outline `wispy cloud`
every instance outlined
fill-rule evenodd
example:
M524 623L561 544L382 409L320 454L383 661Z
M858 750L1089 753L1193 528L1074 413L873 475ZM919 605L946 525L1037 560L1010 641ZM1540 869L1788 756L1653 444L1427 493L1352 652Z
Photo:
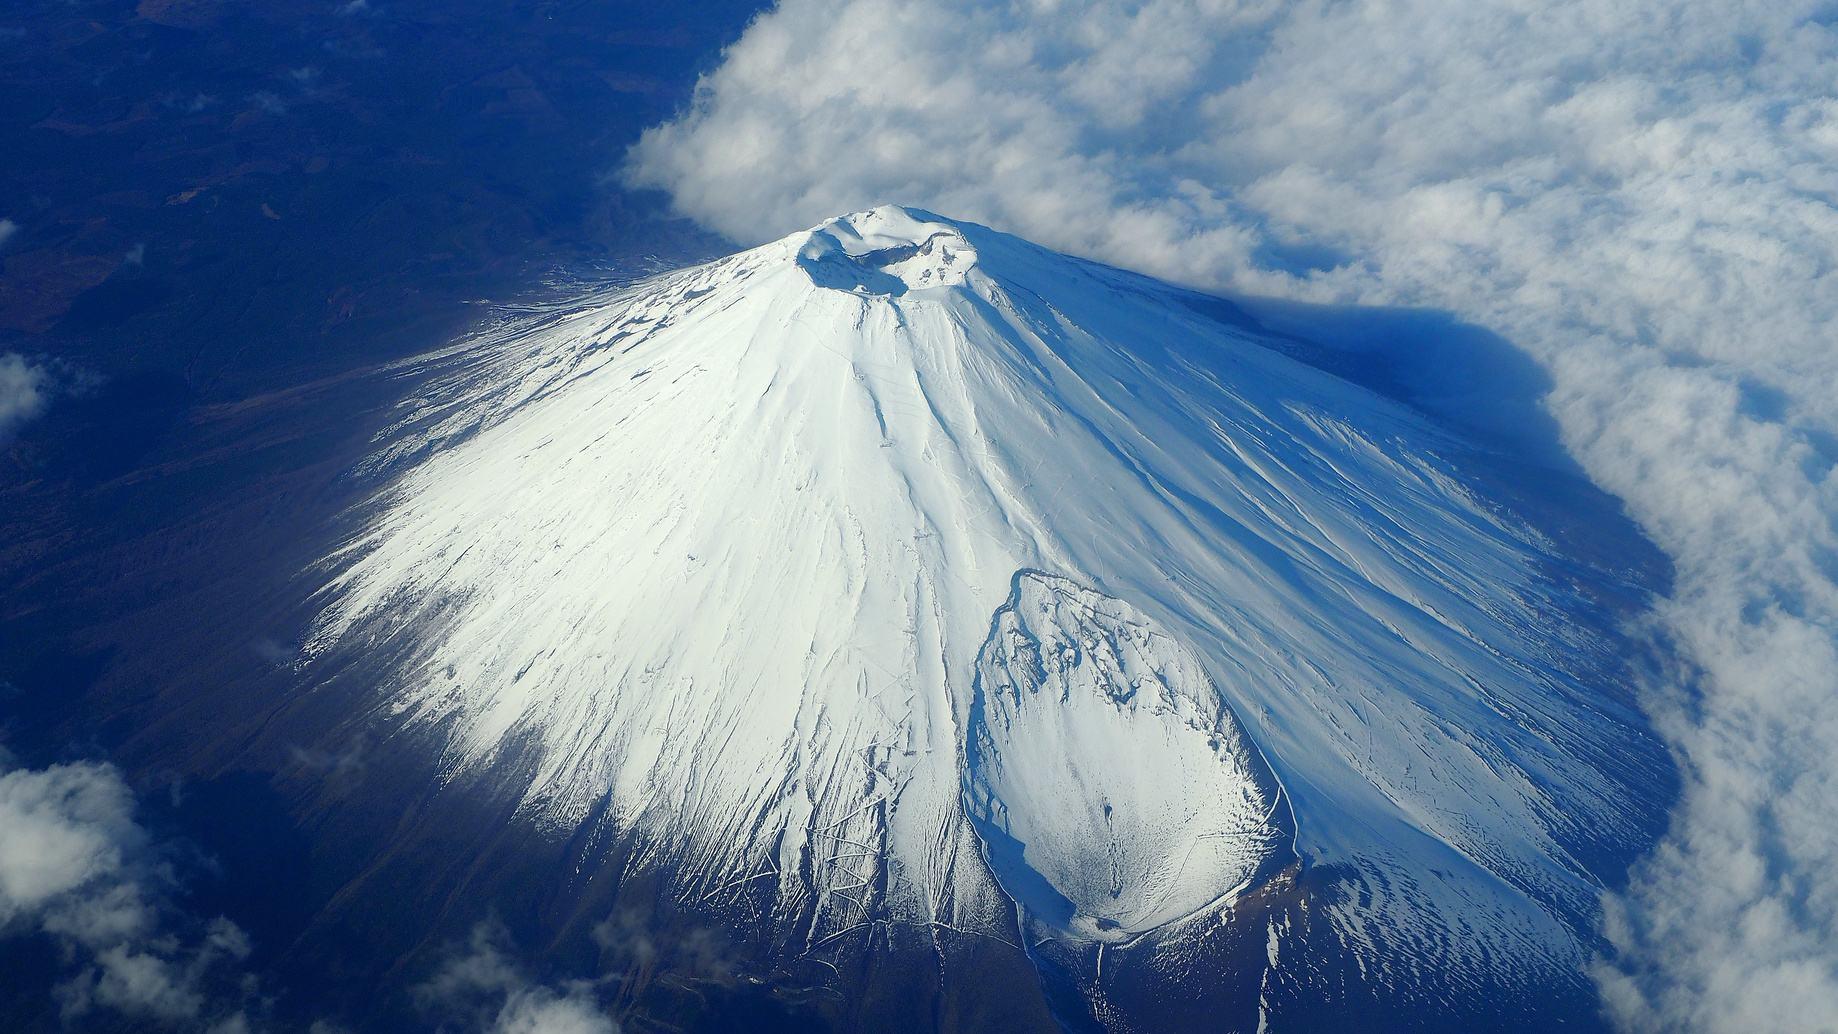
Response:
M4 443L20 425L39 415L47 404L51 379L46 367L18 353L0 353L0 443Z
M518 963L510 947L508 935L497 923L482 923L475 928L467 944L445 961L434 976L416 989L416 997L432 1012L465 1018L475 1030L497 1034L615 1034L621 1028L601 1007L591 982L571 981L550 985L533 980Z
M1647 701L1687 778L1671 834L1608 910L1615 953L1597 972L1610 1011L1629 1028L1822 1029L1838 1008L1838 764L1838 528L1838 147L1838 41L1827 4L1808 0L1692 4L1666 0L1562 0L1538 5L1386 0L1294 4L1160 0L1065 11L1057 3L890 0L787 0L755 22L699 87L692 110L647 134L630 156L629 181L669 191L680 211L747 243L886 199L989 222L1050 245L1200 286L1334 301L1441 306L1507 335L1547 366L1556 387L1548 402L1575 454L1677 560L1677 586L1658 615L1685 662L1673 683L1649 687Z

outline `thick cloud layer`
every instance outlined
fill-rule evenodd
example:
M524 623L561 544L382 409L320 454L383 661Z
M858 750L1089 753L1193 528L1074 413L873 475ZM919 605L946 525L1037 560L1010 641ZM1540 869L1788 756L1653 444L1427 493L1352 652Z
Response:
M1838 531L1838 206L1838 4L1816 0L1502 0L1164 1L1083 8L1048 0L788 0L750 26L678 121L650 131L631 155L630 181L667 190L684 213L747 244L884 200L912 203L1008 229L1043 243L1198 286L1326 300L1440 306L1506 335L1546 365L1556 386L1548 402L1575 454L1678 561L1676 593L1660 606L1661 628L1687 663L1646 698L1685 768L1686 788L1669 837L1607 909L1615 953L1597 972L1610 1011L1629 1028L1827 1029L1838 1007Z
M101 1009L133 1018L141 1026L247 1030L248 1018L238 1000L249 992L240 964L250 951L246 936L224 918L200 926L175 913L170 903L171 878L146 830L134 820L134 796L111 765L84 763L7 771L0 756L0 935L43 935L78 964L78 973L55 990L67 1020Z

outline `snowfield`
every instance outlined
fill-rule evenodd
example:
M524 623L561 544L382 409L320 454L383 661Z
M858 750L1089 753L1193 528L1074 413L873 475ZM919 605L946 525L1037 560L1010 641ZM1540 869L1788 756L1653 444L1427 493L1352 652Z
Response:
M1334 866L1357 891L1319 902L1341 951L1373 982L1454 973L1575 974L1591 950L1605 862L1665 809L1666 758L1620 686L1624 646L1591 586L1625 577L1574 557L1488 490L1486 452L1402 405L1288 357L1268 333L1180 290L919 211L887 206L515 323L432 361L437 376L381 444L377 464L392 478L333 567L310 648L317 665L357 651L387 664L390 722L441 732L450 774L512 780L534 821L628 838L686 902L766 928L787 952L819 956L891 927L1016 935L1080 945L1181 937L1281 871ZM1256 932L1260 960L1320 947L1279 945L1290 925Z

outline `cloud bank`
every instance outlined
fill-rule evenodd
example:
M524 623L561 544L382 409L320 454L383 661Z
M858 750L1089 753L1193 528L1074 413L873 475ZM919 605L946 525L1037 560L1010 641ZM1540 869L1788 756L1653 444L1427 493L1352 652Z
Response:
M1556 387L1547 402L1574 454L1677 561L1677 583L1658 617L1689 668L1645 697L1684 768L1685 791L1667 839L1606 908L1613 953L1596 970L1609 1012L1628 1029L1828 1030L1838 1000L1838 532L1838 83L1838 5L1826 0L1500 0L1480 4L1449 0L1166 0L1085 7L1048 0L787 0L755 22L700 85L691 111L647 133L629 157L628 181L669 191L679 211L746 244L882 201L913 203L1010 230L1048 245L1206 288L1354 303L1438 306L1508 336L1547 367Z
M147 831L134 820L134 797L113 766L85 763L6 771L0 759L0 936L37 935L48 937L79 971L54 991L67 1021L104 1009L149 1026L230 1032L248 1029L249 1018L238 1002L253 991L240 966L251 950L243 931L223 918L199 925L178 914L171 902L172 877Z

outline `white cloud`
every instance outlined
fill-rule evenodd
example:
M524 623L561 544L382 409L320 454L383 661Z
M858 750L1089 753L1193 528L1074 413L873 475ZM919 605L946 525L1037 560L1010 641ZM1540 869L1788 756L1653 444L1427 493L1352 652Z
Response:
M747 243L840 213L890 199L990 223L1056 247L1205 287L1327 300L1444 307L1506 335L1544 364L1556 385L1548 403L1574 453L1677 560L1677 585L1658 616L1692 670L1646 696L1682 764L1687 784L1669 836L1607 911L1616 953L1596 973L1613 1016L1630 1029L1822 1029L1838 1008L1838 648L1838 405L1838 84L1834 8L1822 0L1510 0L1476 5L1455 0L1168 0L1074 8L1052 0L787 0L754 23L701 85L692 111L648 133L631 155L630 181L668 190L683 213Z
M17 234L20 228L19 224L10 218L0 217L0 248L4 248L7 243Z
M134 796L112 766L90 763L54 765L42 770L6 769L0 757L0 921L0 935L47 935L80 970L56 990L65 1017L75 1018L103 1009L152 1023L195 1028L205 1021L247 1024L239 1004L213 998L212 990L227 981L240 995L246 991L239 967L251 949L244 933L224 918L207 923L191 937L182 936L191 925L170 906L171 878L146 830L134 818Z
M46 405L50 383L50 376L44 367L17 353L0 353L0 442L4 442L18 426L38 415Z
M415 990L424 1006L446 1013L471 1016L475 1029L488 1034L617 1034L620 1026L600 1008L591 983L577 980L553 987L533 981L514 960L506 946L507 934L495 924L483 923L475 928L465 948L447 960L433 978Z
M598 1009L591 999L575 994L560 994L544 987L511 992L492 1029L495 1034L616 1034L618 1026Z
M53 767L42 771L15 770L0 776L0 823L9 835L0 842L0 924L11 925L26 917L43 914L54 903L86 885L107 883L120 890L118 877L128 864L127 858L145 849L145 834L132 820L132 795L111 770L98 765L80 764ZM126 907L109 909L119 916L107 925L125 933L140 925L145 916L136 899L115 904ZM95 926L94 917L82 917L76 925Z

